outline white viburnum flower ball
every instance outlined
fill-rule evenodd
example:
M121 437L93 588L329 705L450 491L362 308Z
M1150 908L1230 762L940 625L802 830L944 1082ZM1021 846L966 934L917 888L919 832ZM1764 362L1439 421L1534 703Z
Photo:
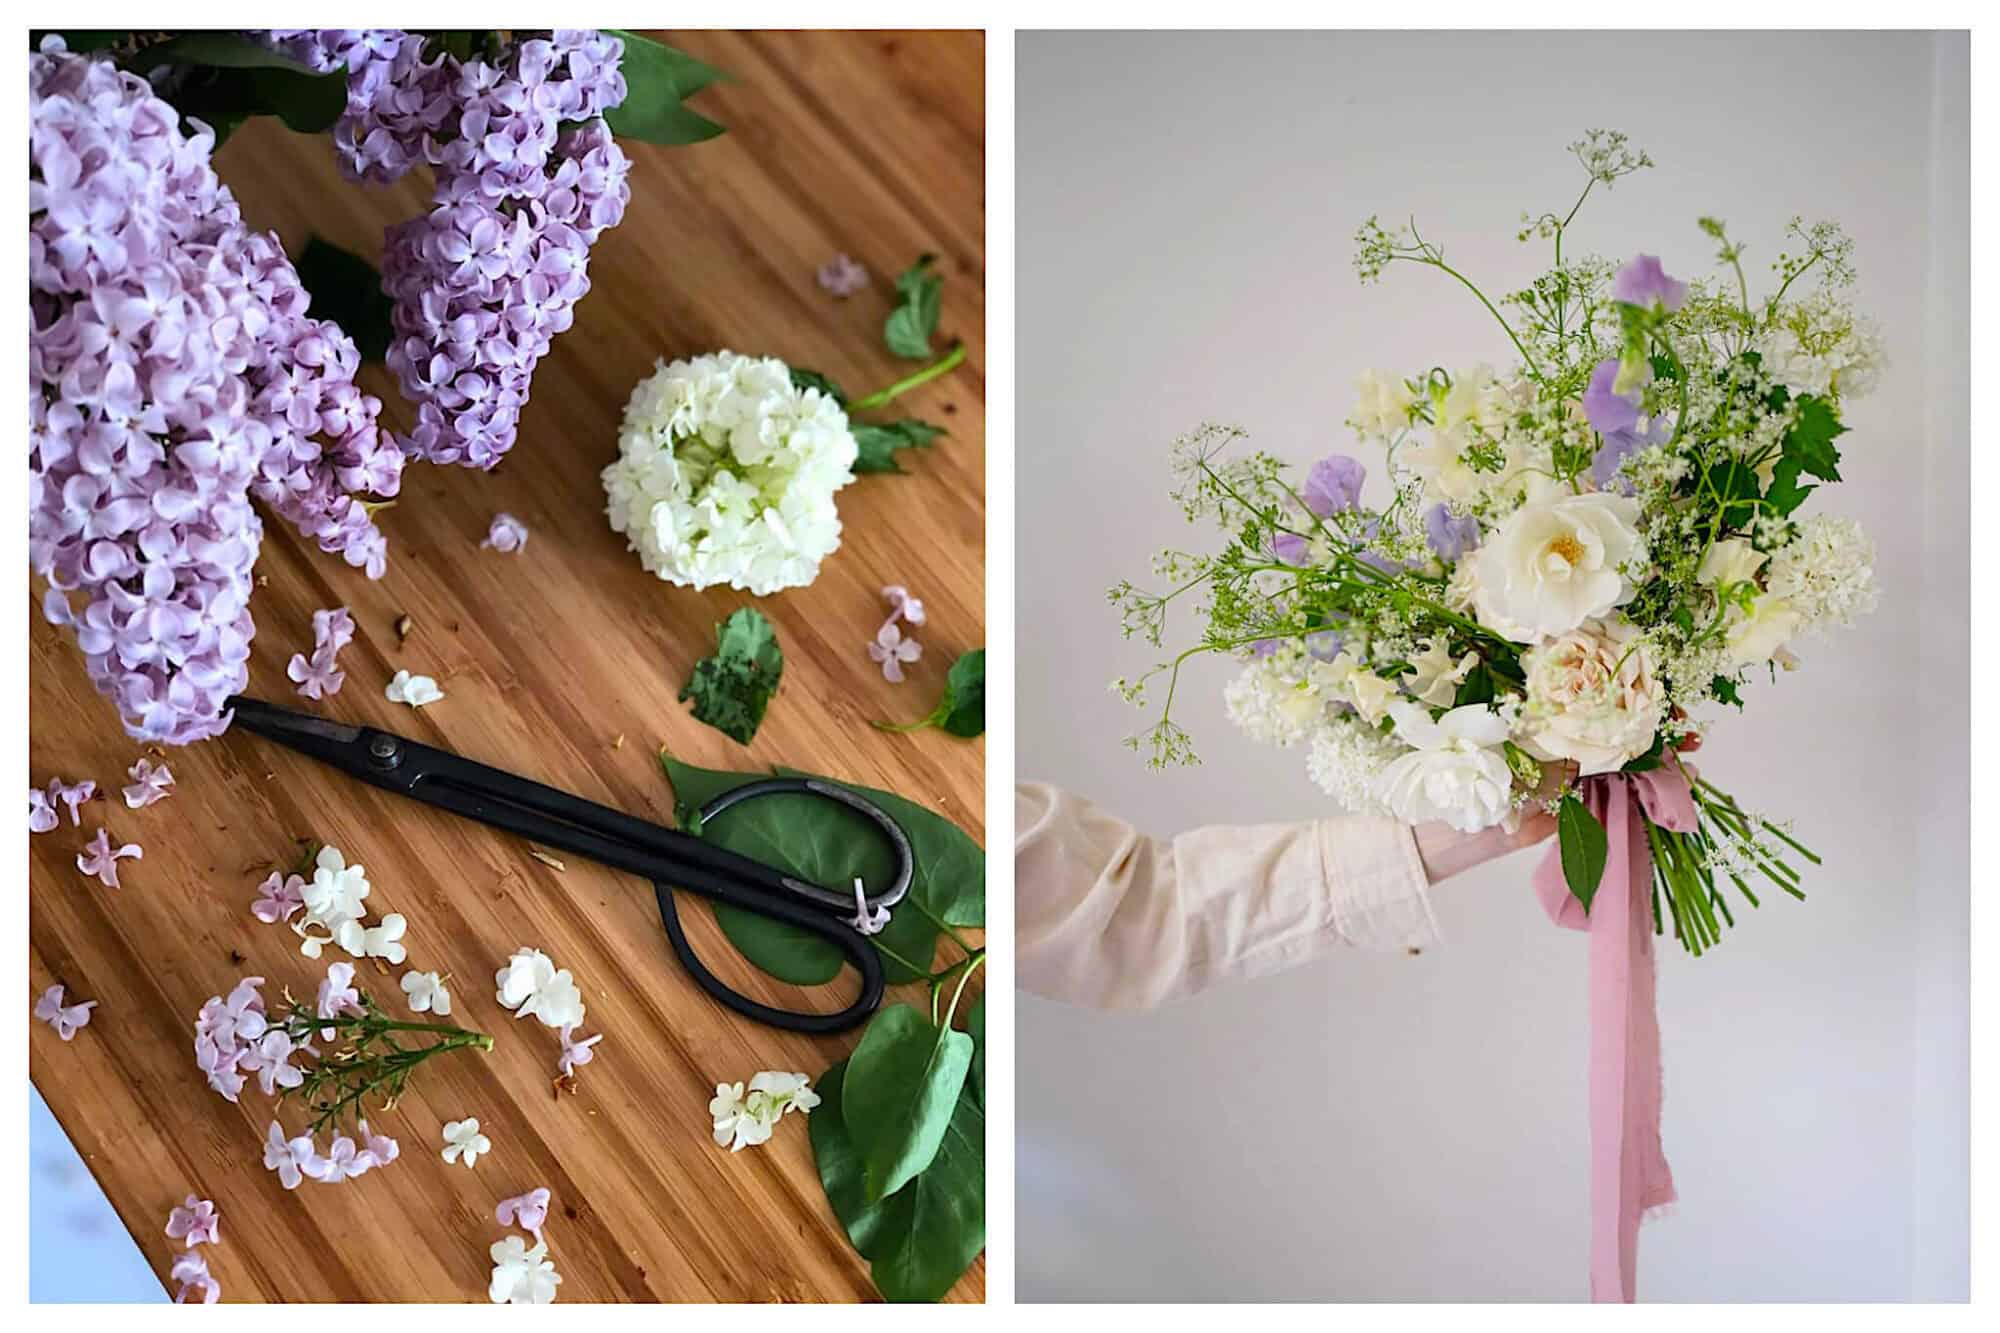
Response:
M1796 538L1772 555L1767 571L1769 592L1796 611L1806 627L1814 630L1851 626L1856 616L1874 611L1878 596L1873 570L1874 544L1857 521L1832 515L1817 515L1801 521Z
M841 525L833 496L852 480L857 446L842 408L818 389L797 387L785 362L724 352L666 364L634 388L621 423L618 459L603 470L608 520L656 577L697 590L721 583L759 596L812 583L821 561L839 547Z
M1643 554L1637 527L1640 506L1635 498L1604 492L1587 492L1528 502L1507 518L1474 555L1476 584L1475 603L1481 622L1517 641L1531 643L1566 633L1628 601L1635 591L1622 568Z
M1613 772L1650 749L1665 706L1665 692L1651 648L1628 621L1592 622L1530 649L1522 658L1528 699L1521 713L1521 746L1538 760L1574 760L1581 776Z
M1501 823L1511 808L1512 774L1501 749L1510 729L1505 717L1482 703L1453 708L1434 720L1428 708L1404 699L1388 705L1398 738L1412 749L1381 768L1373 786L1377 798L1405 823L1444 822L1467 834Z

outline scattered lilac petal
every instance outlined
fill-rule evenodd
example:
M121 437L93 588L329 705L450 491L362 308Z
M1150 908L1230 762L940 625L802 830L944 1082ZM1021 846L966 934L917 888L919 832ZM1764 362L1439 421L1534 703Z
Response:
M602 1033L577 1041L573 1036L577 1025L566 1025L560 1029L561 1048L558 1060L559 1071L566 1077L574 1076L577 1067L591 1062L594 1057L592 1048L604 1038Z
M40 788L30 787L29 792L30 813L29 818L29 831L36 834L52 831L59 826L60 817L47 792Z
M551 1191L546 1187L539 1187L529 1192L503 1200L496 1207L496 1220L502 1225L516 1225L539 1239L551 1199Z
M821 288L837 298L845 298L868 285L869 275L865 267L844 253L838 253L817 270L817 280Z
M317 652L310 658L295 652L287 665L287 676L299 686L297 692L304 698L319 700L338 692L344 682L344 672L335 669L333 654Z
M510 514L501 512L492 519L487 538L481 543L482 549L492 549L502 553L516 552L526 545L530 532L525 524Z
M882 589L882 596L892 606L891 622L899 616L911 625L922 625L926 615L923 602L919 599L912 597L902 585L889 585Z
M219 1243L219 1213L214 1203L191 1193L187 1196L183 1205L173 1208L170 1212L165 1234L171 1239L183 1239L188 1249L198 1245Z
M136 809L146 807L173 794L175 782L169 767L164 762L157 765L142 756L127 772L133 783L123 788L123 797L128 808Z
M177 1257L170 1272L170 1279L179 1284L174 1303L186 1303L194 1291L200 1289L202 1304L213 1304L219 1301L221 1294L221 1285L212 1275L203 1256L189 1250Z
M121 859L141 859L144 851L138 844L128 843L113 849L110 844L107 831L100 827L92 841L77 855L76 862L80 871L95 876L106 886L113 889L120 888L116 862Z
M883 677L893 683L899 683L905 680L901 664L918 660L921 655L921 644L912 639L904 639L893 617L879 629L874 641L867 646L871 658L881 665Z
M72 826L81 827L80 806L96 796L96 784L88 779L72 785L58 777L51 779L48 789L50 798L67 806Z
M286 921L303 909L305 881L301 876L294 874L287 876L275 870L258 886L259 896L251 905L251 912L259 920L268 925Z
M65 988L59 983L48 988L36 1002L32 1013L35 1018L49 1024L64 1042L70 1041L78 1030L88 1025L96 1001L86 1001L71 1005L65 1005Z

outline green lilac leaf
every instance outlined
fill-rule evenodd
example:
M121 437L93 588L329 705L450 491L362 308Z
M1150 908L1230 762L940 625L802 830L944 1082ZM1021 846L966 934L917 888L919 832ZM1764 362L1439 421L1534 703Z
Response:
M983 734L985 687L983 647L961 655L949 671L943 696L931 713L914 723L900 725L877 721L875 725L884 730L906 733L934 726L960 738L972 739Z
M172 101L184 118L197 118L216 129L218 144L244 120L257 115L276 115L290 130L313 135L330 129L346 109L347 77L344 67L322 72L252 39L229 32L192 32L145 48L121 62L128 68L142 72L166 65L186 66L191 72L175 91Z
M310 238L294 264L300 281L311 297L309 312L314 318L333 321L353 339L364 361L382 362L394 336L392 318L393 302L382 290L379 272L365 260L316 236Z
M907 359L927 359L931 353L931 341L940 319L942 276L934 271L935 255L925 253L896 279L896 287L901 302L884 323L884 340L891 352Z
M862 1159L864 1195L871 1203L889 1197L931 1165L937 1155L969 1071L974 1041L965 1033L937 1027L911 1005L899 1004L878 1010L849 1059L844 1082L844 1123Z
M880 425L863 423L851 423L851 430L859 451L852 470L858 474L881 473L900 473L904 471L894 456L903 449L927 447L933 439L945 433L942 428L914 419Z
M985 1247L985 1203L984 1115L969 1095L961 1095L933 1164L890 1198L870 1203L863 1184L861 1157L844 1122L844 1081L848 1062L842 1061L824 1073L814 1086L822 1101L808 1119L809 1133L823 1189L834 1212L859 1254L871 1261L871 1276L882 1295L892 1301L937 1301L947 1294Z
M1587 912L1598 888L1606 862L1608 850L1607 836L1601 823L1573 793L1564 797L1558 812L1558 833L1560 857L1567 886Z
M718 652L699 662L678 697L682 702L693 700L693 716L743 744L749 744L762 721L771 698L780 685L784 657L770 622L759 612L749 606L736 611L718 627Z
M724 127L687 108L683 101L714 83L729 78L723 72L660 42L625 30L606 29L608 33L621 39L625 48L620 67L627 83L627 95L620 105L605 112L604 121L614 135L666 146L683 146L711 139L725 133Z
M983 991L968 1013L967 1030L975 1042L971 1087L982 1108L984 1104L985 1040L984 1005L986 996Z

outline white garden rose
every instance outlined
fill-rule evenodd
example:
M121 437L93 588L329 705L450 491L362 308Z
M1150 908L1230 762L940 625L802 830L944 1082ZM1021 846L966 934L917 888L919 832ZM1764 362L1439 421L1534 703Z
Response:
M1613 772L1651 748L1665 704L1665 687L1657 676L1651 648L1628 621L1590 622L1530 649L1522 658L1528 698L1521 716L1521 744L1535 759L1576 761L1581 776Z
M1589 492L1529 501L1504 521L1475 554L1476 606L1481 622L1517 641L1531 643L1568 632L1628 601L1635 590L1620 568L1640 555L1643 546L1636 530L1638 500L1613 493Z
M1374 781L1375 796L1405 823L1445 822L1461 832L1476 832L1505 820L1511 806L1512 776L1501 749L1509 730L1507 722L1486 705L1468 705L1450 710L1434 720L1427 708L1400 698L1388 706L1398 737L1412 749L1384 766Z
M796 387L785 362L724 352L666 364L636 386L625 409L619 440L619 458L603 470L610 527L625 535L646 568L667 582L701 588L721 583L759 595L813 582L822 560L839 546L841 527L833 495L852 480L857 446L841 407L817 389Z

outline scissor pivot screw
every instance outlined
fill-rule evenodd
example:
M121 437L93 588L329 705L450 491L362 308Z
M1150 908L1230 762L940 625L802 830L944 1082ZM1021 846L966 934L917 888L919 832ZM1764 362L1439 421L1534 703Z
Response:
M378 767L391 768L400 762L400 748L395 738L379 734L372 738L369 747L370 757Z

